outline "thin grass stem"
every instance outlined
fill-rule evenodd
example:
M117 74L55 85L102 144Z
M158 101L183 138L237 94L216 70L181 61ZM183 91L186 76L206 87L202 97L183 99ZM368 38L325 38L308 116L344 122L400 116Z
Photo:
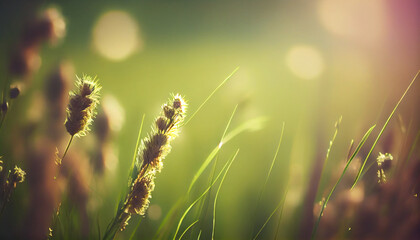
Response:
M197 220L195 221L186 228L183 232L179 238L179 240L181 240L186 233L187 233L189 229L193 227L199 220Z
M211 239L213 240L214 239L215 229L216 210L216 206L218 197L225 178L233 161L233 160L232 160L224 174L222 178L218 188L216 192L213 208L213 215L212 228L212 232ZM239 153L239 148L234 155L233 158L234 159L235 159L238 153Z
M191 192L192 188L196 182L197 180L212 161L221 148L221 147L224 143L225 144L241 133L243 132L260 128L263 122L265 122L265 118L259 117L261 118L258 118L252 119L246 122L234 129L228 133L226 135L222 141L222 145L219 144L215 147L202 164L199 169L195 174L190 184L187 195Z
M61 164L65 157L68 151L74 137L74 135L71 135L71 136L67 145L64 153L61 159L60 160L60 164Z
M323 204L319 215L317 220L315 223L314 228L312 232L311 239L315 239L316 233L325 208L330 198L343 177L348 168L348 167L352 161L358 153L375 127L377 125L374 125L367 131L359 143L354 152L348 161L341 175L333 187Z
M233 162L235 158L232 158L232 160L226 162L226 163L222 169L216 177L216 178L208 188L191 204L190 205L185 211L180 219L178 224L174 235L173 240L175 240L177 235L178 235L179 230L184 219L193 206L204 197L215 183L219 178L226 168L228 168L226 171L228 170L230 166Z
M258 196L257 203L255 207L254 213L257 213L258 208L260 204L262 196L265 191L266 187L267 184L273 168L279 152L280 147L282 142L285 124L285 122L282 123L282 128L279 141L273 158L266 178L262 188L261 189ZM255 230L255 225L252 229L251 236L254 234Z
M265 227L271 219L273 215L277 212L280 207L281 207L280 218L281 219L282 212L284 204L288 191L288 186L287 186L284 194L281 200L276 207L272 212L260 229L257 233L253 240L256 240ZM277 232L276 230L276 234L277 236Z
M360 178L360 176L368 159L376 145L378 141L382 135L390 120L394 114L398 107L413 84L417 78L420 72L419 70L411 82L396 105L386 121L377 137L374 142L362 165L357 175L351 188L352 189L354 188Z
M237 67L228 77L214 89L212 93L210 93L210 94L198 108L188 119L183 125L185 126L186 125L190 122L201 109L211 98L229 79L238 71L239 67Z

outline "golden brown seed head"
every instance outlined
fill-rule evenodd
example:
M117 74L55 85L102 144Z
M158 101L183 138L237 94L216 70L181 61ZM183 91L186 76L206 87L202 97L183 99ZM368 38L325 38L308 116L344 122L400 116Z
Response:
M156 121L156 126L159 131L163 131L167 129L167 122L165 118L163 117L158 117Z
M89 126L92 122L96 114L96 107L98 103L99 96L99 92L101 88L97 81L88 76L84 76L80 79L79 77L76 85L78 89L70 94L70 99L67 110L67 117L65 125L68 133L73 136L73 135L82 136L87 134L85 133L89 130Z
M154 174L149 174L139 179L136 180L132 188L127 202L125 211L131 214L135 214L144 215L149 205L149 200L151 197L151 193L154 189Z
M172 105L175 110L180 112L185 113L187 105L187 104L181 95L177 94L173 96L173 101Z
M163 107L163 111L166 118L170 119L174 116L175 112L175 111L172 107L165 105Z
M163 157L164 158L168 151L168 138L165 134L161 133L156 133L156 134L148 138L144 141L144 146L142 156L143 160L143 164L142 167L149 165L154 169L160 170L162 166Z

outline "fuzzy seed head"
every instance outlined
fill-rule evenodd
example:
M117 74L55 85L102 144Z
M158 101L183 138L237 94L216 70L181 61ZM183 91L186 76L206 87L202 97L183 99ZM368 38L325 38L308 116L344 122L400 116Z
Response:
M389 153L382 154L380 151L378 158L377 156L377 163L379 167L387 161L391 161L393 160L393 156Z
M179 94L172 96L169 102L163 105L161 115L157 118L151 135L142 142L142 146L139 150L139 161L142 161L141 169L146 166L150 166L159 173L163 165L163 160L170 151L170 141L176 137L178 133L180 125L184 118L187 104Z
M77 78L78 80L76 83L77 90L71 93L70 94L70 99L67 110L67 118L65 124L68 133L73 136L84 136L89 131L89 127L93 121L93 120L96 115L96 107L99 102L99 92L101 88L97 80L85 75L81 78Z
M163 106L163 111L166 118L170 119L174 116L175 112L173 108L166 105Z
M176 94L175 96L174 94L173 101L173 108L184 113L186 110L187 104L184 100L182 96L178 94Z
M151 193L154 189L154 174L149 174L136 180L131 190L130 195L126 204L126 208L125 210L127 213L134 214L144 215L149 205L149 200L151 197Z
M24 171L20 168L16 166L15 167L13 173L11 176L11 181L15 188L17 183L22 183L25 179L25 175L26 175L25 171Z
M155 133L157 134L151 136L144 141L144 147L142 156L143 162L143 166L149 165L154 169L160 170L162 168L163 162L162 164L163 159L169 151L168 139L167 135L166 135L162 133Z
M156 126L159 132L160 131L164 131L167 127L167 122L165 118L163 117L158 117L156 121Z

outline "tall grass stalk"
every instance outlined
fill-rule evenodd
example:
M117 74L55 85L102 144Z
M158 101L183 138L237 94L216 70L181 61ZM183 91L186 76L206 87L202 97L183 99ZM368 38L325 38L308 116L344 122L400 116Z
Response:
M335 124L335 130L332 138L329 143L329 147L328 147L324 163L323 164L323 168L322 168L320 176L322 177L329 159L330 153L333 145L335 141L336 137L338 133L339 127L341 123L342 119L342 116L340 116L340 117L336 123Z
M198 208L197 217L199 219L205 219L207 215L208 210L211 197L211 192L210 190L210 194L208 194L206 198L202 200ZM213 166L210 176L209 174L208 185L210 185L212 181L213 182L216 172L216 168L218 161L219 157L219 153L217 153L216 156L215 161L213 161ZM230 117L222 135L220 139L220 143L221 143L226 134L226 133L230 126L233 118L235 114L238 107L238 103L234 109ZM201 222L196 231L201 229L203 226L204 222ZM204 213L203 209L205 209Z
M215 229L216 211L217 202L220 191L221 188L223 184L228 171L233 161L232 159L232 161L228 167L228 168L225 172L222 178L218 188L216 192L215 198L214 200L213 211L212 228L212 235L211 239L214 239ZM235 154L233 158L234 159L238 153L239 151L239 149L238 149Z
M386 121L377 137L374 142L362 165L357 175L351 188L352 189L354 188L357 183L369 157L370 156L378 141L382 135L390 120L394 114L398 107L413 84L417 78L420 72L419 70L405 91L402 96L399 100L391 113Z
M191 116L191 117L188 118L183 125L187 125L195 116L202 108L211 98L230 78L239 70L239 67L237 67L229 76L225 78L225 80L220 83L210 94L204 101Z
M317 221L316 221L312 232L311 239L315 239L315 238L319 223L323 215L323 213L328 202L330 198L346 172L348 168L348 167L352 161L358 153L375 127L377 125L374 125L367 131L359 143L354 152L350 158L347 162L346 166L345 166L341 175L333 187L323 204L319 215Z
M278 144L274 155L267 175L265 179L265 181L260 191L258 196L257 203L254 210L254 214L256 214L258 210L261 200L263 193L264 193L273 168L279 152L283 137L285 125L285 122L282 123L282 128ZM253 235L255 230L255 226L253 226L251 234L251 236Z

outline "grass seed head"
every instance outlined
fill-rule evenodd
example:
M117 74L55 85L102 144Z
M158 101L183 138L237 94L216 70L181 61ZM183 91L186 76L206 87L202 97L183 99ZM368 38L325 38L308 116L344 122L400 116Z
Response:
M84 136L89 131L89 127L93 121L96 114L96 107L99 101L99 92L101 88L97 80L86 75L85 74L82 78L78 78L78 80L76 83L77 91L70 93L70 99L67 110L67 118L65 124L68 133L73 136Z
M154 174L152 173L141 178L136 180L133 186L129 196L128 201L126 205L127 206L125 210L127 213L134 214L144 215L146 212L149 205L149 200L151 197L151 193L154 189Z
M150 166L154 169L159 172L163 165L163 160L170 151L170 141L177 136L180 125L184 121L186 107L187 105L181 96L179 94L173 95L169 102L163 105L161 115L156 118L154 127L150 136L142 141L142 148L140 148L140 155L142 162L142 168L146 166Z
M16 166L14 168L13 174L11 176L11 182L15 188L17 183L22 183L25 179L26 172L24 171L20 168Z

